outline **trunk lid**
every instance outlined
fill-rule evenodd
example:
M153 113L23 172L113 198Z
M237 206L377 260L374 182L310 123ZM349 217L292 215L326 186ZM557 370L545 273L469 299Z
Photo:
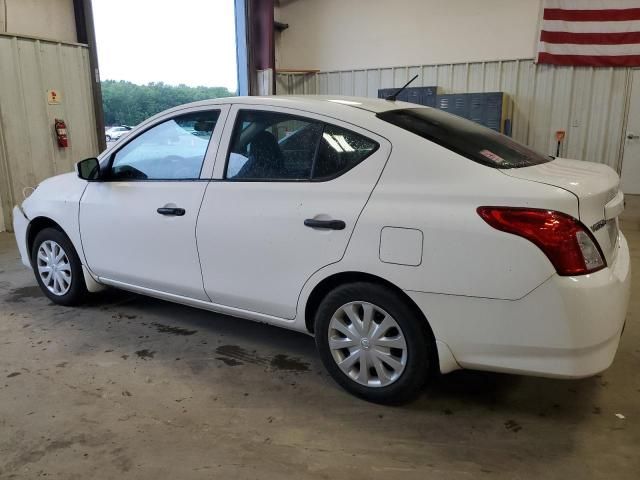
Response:
M624 198L622 193L619 189L619 177L615 171L608 166L584 161L558 158L550 162L529 167L499 170L504 174L512 177L558 187L568 191L577 197L578 203L580 220L593 234L599 244L606 259L607 265L611 265L615 259L618 243L618 217L624 208Z

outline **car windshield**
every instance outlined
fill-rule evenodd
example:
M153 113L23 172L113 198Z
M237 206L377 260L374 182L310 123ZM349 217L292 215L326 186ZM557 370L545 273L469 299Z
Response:
M431 108L414 108L393 110L378 113L377 117L444 147L476 162L494 168L508 169L513 168L519 168L537 165L551 161L552 157L546 156L527 147L502 134L471 121L446 112Z

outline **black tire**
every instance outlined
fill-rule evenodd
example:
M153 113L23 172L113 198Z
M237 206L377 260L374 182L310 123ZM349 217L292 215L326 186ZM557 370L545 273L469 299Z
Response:
M83 302L87 296L87 290L84 278L82 265L76 251L68 237L64 233L57 229L53 228L45 228L36 235L33 245L31 254L31 258L34 274L39 285L44 294L52 301L57 304L67 306L74 306ZM71 273L71 280L67 290L64 294L58 295L51 291L47 287L44 283L38 270L38 252L42 244L47 241L52 241L58 244L64 251L68 260Z
M110 135L106 135L106 140L107 142L111 142L112 140L111 136Z
M315 341L323 364L335 381L348 391L359 397L372 402L386 404L402 404L414 399L420 392L424 386L432 369L430 362L435 347L428 326L423 318L416 314L405 299L391 289L378 284L366 282L358 282L340 286L330 292L320 304L315 316ZM372 304L390 314L398 325L406 343L406 362L403 371L394 382L383 386L367 386L359 383L341 370L336 361L329 346L329 330L332 317L344 305L358 301Z

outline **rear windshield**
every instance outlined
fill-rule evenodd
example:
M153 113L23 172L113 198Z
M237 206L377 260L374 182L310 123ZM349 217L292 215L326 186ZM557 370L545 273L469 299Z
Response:
M526 167L549 162L552 158L538 153L502 134L471 121L443 111L431 108L406 109L392 110L376 114L379 118L431 141L472 160L490 167L506 169Z

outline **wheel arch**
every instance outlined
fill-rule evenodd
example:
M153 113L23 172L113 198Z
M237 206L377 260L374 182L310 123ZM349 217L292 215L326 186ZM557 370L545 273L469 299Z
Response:
M26 237L29 259L31 261L33 246L36 237L39 232L46 228L53 228L59 231L67 237L75 249L81 264L86 287L89 292L97 292L105 289L104 285L98 283L85 264L83 253L74 242L72 237L60 224L49 217L41 215L31 220L27 226Z
M390 289L400 296L412 310L417 318L421 319L427 335L432 345L430 362L436 372L440 370L438 351L435 336L427 318L412 298L408 295L399 287L390 281L376 275L368 273L356 271L346 271L332 274L323 279L315 285L308 297L304 308L305 322L306 329L309 333L314 334L314 320L315 314L322 300L330 291L339 286L350 283L361 282L366 282L378 284Z
M27 227L27 232L26 237L28 253L30 257L32 252L34 242L36 237L39 232L46 228L54 228L65 234L68 238L69 236L59 224L50 218L45 216L38 216L30 221Z

